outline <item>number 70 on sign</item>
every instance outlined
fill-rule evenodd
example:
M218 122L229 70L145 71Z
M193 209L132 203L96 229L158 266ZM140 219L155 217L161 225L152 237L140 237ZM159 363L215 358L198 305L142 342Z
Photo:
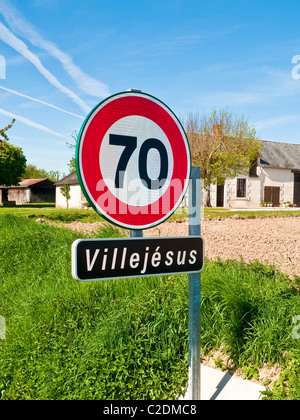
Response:
M186 135L179 121L169 108L158 100L146 94L131 92L125 92L109 98L98 105L87 118L80 132L77 143L76 160L78 177L84 194L96 211L117 225L131 229L146 229L160 223L170 216L180 204L187 190L191 168L189 147ZM101 188L106 195L106 199L114 204L111 209L101 207ZM128 207L126 214L116 214L115 208L124 208L124 204Z

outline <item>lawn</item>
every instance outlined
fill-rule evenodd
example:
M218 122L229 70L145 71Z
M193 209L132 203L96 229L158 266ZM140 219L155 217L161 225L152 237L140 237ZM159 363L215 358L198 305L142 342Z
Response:
M71 243L81 235L67 229L37 223L31 218L7 214L0 218L0 314L6 320L6 338L0 341L0 399L13 400L116 399L175 399L186 389L188 376L188 275L111 280L80 284L71 277ZM300 341L293 337L293 316L300 315L299 278L291 280L271 267L255 263L249 265L233 261L206 262L202 277L202 354L222 348L237 367L243 368L249 377L257 375L262 364L281 364L282 376L265 397L269 399L300 399ZM110 225L96 232L96 237L115 237L120 233Z
M232 210L220 208L204 208L204 216L209 218L222 217L222 218L231 217L236 214L246 218L267 217L300 217L300 209L296 210L295 209L279 210L241 210L243 211L236 210Z
M43 204L38 204L18 205L14 207L4 207L0 204L0 216L2 216L10 214L18 216L22 216L32 218L43 218L49 221L56 221L60 222L69 223L75 221L81 221L85 223L89 222L92 223L96 221L104 221L96 212L92 210L76 209L56 209L55 204L47 203Z
M0 204L0 216L10 214L32 218L43 218L49 221L55 221L65 223L70 223L74 221L80 221L84 223L91 223L104 220L101 216L96 213L92 208L88 209L56 209L55 204L49 203L45 203L43 204L35 204L17 205L16 207L4 208L2 204ZM276 210L238 211L231 211L227 209L219 208L202 208L201 213L201 217L211 218L220 217L225 218L234 216L236 214L246 218L265 217L300 217L300 210ZM181 220L188 217L188 211L183 208L178 208L172 216L167 220Z
M70 223L75 221L79 221L83 223L93 223L99 221L104 221L104 219L91 208L87 209L56 209L55 204L49 203L45 203L43 204L34 204L18 205L14 207L4 207L0 203L0 217L9 214L17 216L22 216L34 219L35 218L42 218L48 221L53 221L65 223ZM187 213L185 209L179 208L170 218L170 220L177 220L187 218Z

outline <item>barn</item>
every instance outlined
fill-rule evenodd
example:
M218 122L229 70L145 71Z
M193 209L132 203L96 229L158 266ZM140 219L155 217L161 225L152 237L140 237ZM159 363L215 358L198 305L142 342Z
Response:
M22 179L18 186L12 186L8 187L0 186L0 202L3 202L4 206L7 202L14 203L18 205L22 204L39 203L55 203L55 186L53 182L46 178L40 179Z

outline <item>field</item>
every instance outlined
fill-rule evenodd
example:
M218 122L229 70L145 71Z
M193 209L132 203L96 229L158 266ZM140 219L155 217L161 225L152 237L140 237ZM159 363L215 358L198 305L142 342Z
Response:
M38 217L56 223L80 221L92 223L102 220L91 211L58 211L51 207L22 207L13 210L0 208L0 314L6 320L6 338L0 341L0 400L51 399L175 399L186 390L188 375L188 277L184 275L123 280L113 280L83 284L72 279L70 272L71 243L84 234L64 227L35 222ZM300 381L298 373L300 365L300 341L294 333L298 331L293 321L294 316L300 315L299 278L285 275L273 266L256 261L247 264L243 261L219 260L207 261L202 276L202 353L220 368L239 368L245 378L259 380L262 370L272 366L280 369L280 377L272 383L273 377L263 376L269 389L264 398L270 399L300 399ZM97 237L119 236L121 231L107 226L100 226L99 230L88 234ZM181 219L181 215L175 215L173 220Z

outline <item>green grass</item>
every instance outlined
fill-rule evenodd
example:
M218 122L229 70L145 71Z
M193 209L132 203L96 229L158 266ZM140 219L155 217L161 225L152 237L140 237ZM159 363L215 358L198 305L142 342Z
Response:
M54 204L41 204L37 205L29 204L27 205L20 205L13 207L6 207L0 206L0 216L12 215L31 218L34 219L39 218L43 218L48 221L55 221L59 222L70 223L74 221L80 221L85 223L89 222L92 223L98 221L104 221L96 212L92 210L78 209L56 209Z
M14 207L4 207L0 203L0 216L12 215L31 218L33 219L42 218L48 221L56 222L69 223L76 221L79 221L83 223L93 223L99 221L106 221L91 208L87 209L56 209L54 204L46 203L44 204L34 204L18 205ZM170 220L184 220L187 216L185 209L179 208L170 218Z
M56 209L54 203L46 203L42 204L33 204L19 205L15 207L6 208L0 203L0 217L9 214L36 219L37 218L43 218L48 221L67 223L78 221L85 223L93 223L97 221L103 221L105 220L92 209ZM245 218L270 217L300 217L300 210L283 210L269 211L265 210L259 211L229 211L228 209L218 208L204 208L202 211L201 217L212 218L220 217L224 218L231 217L237 214ZM183 208L178 208L172 216L167 220L183 220L188 218L188 211Z
M292 333L295 326L292 321L295 315L300 315L300 300L299 289L300 279L296 277L293 281L279 272L274 267L254 262L248 265L242 262L230 261L224 262L220 261L208 264L202 280L202 341L203 351L207 352L211 349L218 349L222 346L237 367L246 367L246 371L252 368L254 373L264 364L272 365L279 364L282 368L282 374L279 381L273 390L266 393L268 399L300 399L300 380L299 376L300 360L300 340L294 339Z
M242 211L234 210L231 211L227 209L215 208L204 208L204 216L210 218L220 217L224 218L231 217L237 214L245 218L269 217L300 217L300 210L261 210L246 210Z
M81 235L67 229L36 223L30 218L7 215L0 218L0 315L6 319L6 339L0 341L0 399L8 400L23 399L74 399L175 399L187 385L188 371L188 275L113 280L87 283L80 283L71 278L71 243ZM262 363L281 364L283 374L274 389L267 392L266 397L270 399L300 399L300 341L292 338L293 316L300 315L299 278L291 280L271 267L256 262L249 265L234 261L207 262L202 275L202 334L201 341L203 354L222 347L238 367L243 367L248 377L257 373ZM119 231L110 226L94 234L99 237L119 236Z
M37 224L29 219L9 216L0 218L0 248L1 252L0 269L0 314L6 318L6 340L0 340L0 395L5 399L149 399L172 398L187 382L187 282L184 275L175 281L167 277L109 281L81 284L72 279L70 272L71 244L78 236L70 230ZM107 228L101 234L111 237L119 232L113 228Z

